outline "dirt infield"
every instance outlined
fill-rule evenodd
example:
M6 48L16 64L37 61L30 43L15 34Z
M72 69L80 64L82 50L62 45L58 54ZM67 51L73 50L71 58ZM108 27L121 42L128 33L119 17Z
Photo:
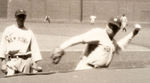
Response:
M150 68L140 68L138 69L110 69L94 70L90 70L80 71L64 73L59 73L47 75L42 75L26 76L13 77L7 78L1 78L0 81L2 83L33 83L149 83L150 81L149 76L150 78L150 71L149 73Z

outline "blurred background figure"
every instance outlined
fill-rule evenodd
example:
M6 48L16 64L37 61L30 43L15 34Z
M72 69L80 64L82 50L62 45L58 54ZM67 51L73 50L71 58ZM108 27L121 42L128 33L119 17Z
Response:
M122 24L121 29L122 27L122 30L126 32L128 30L126 28L128 20L127 19L126 15L124 13L120 18Z
M91 17L90 15L90 24L95 24L96 16L92 15Z
M50 17L49 16L45 16L44 22L48 22L50 25Z

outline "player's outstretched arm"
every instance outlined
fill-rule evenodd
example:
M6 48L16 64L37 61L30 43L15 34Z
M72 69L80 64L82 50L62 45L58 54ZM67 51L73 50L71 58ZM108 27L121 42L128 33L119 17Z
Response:
M135 24L134 27L135 27L133 31L123 38L117 42L118 46L122 49L121 50L125 49L125 48L131 41L139 32L141 29L142 28L140 24Z
M102 29L93 28L95 29L90 30L87 32L80 35L75 36L70 39L66 41L62 44L61 44L59 48L64 49L65 49L72 46L79 44L82 44L93 43L100 41L96 39L98 38L96 38L92 35L98 36L94 34L97 33L99 33L101 31L103 34L104 32L100 30Z
M82 43L83 43L83 41L84 35L79 35L74 37L73 37L61 44L60 47L56 48L53 50L51 55L52 63L57 64L59 63L62 57L65 53L65 51L64 50L69 47Z
M92 36L90 35L93 35L97 29L96 30L94 29L92 30L91 30L87 32L80 35L76 36L73 37L61 44L59 48L57 48L54 50L53 51L51 57L53 61L54 65L55 64L59 63L60 59L61 59L65 52L64 50L68 48L69 47L79 44L93 43L97 43L98 41L94 39L92 39L88 38Z

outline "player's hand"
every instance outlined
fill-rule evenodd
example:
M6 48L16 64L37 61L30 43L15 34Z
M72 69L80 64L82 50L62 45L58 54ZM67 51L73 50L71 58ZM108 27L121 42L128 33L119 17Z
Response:
M56 48L56 49L52 51L52 56L51 54L52 61L54 64L58 64L60 61L62 57L65 53L64 50L60 49L61 48Z
M135 24L134 26L135 28L133 32L133 34L134 36L138 34L138 33L141 29L142 28L140 24Z

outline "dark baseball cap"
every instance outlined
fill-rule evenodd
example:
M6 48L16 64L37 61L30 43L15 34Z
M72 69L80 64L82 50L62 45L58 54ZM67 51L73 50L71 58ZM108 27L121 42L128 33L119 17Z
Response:
M118 27L119 29L121 26L121 22L120 18L116 17L111 18L109 19L108 24L112 24Z
M26 11L21 9L22 10L16 10L15 15L16 16L21 15L25 15L26 17Z

